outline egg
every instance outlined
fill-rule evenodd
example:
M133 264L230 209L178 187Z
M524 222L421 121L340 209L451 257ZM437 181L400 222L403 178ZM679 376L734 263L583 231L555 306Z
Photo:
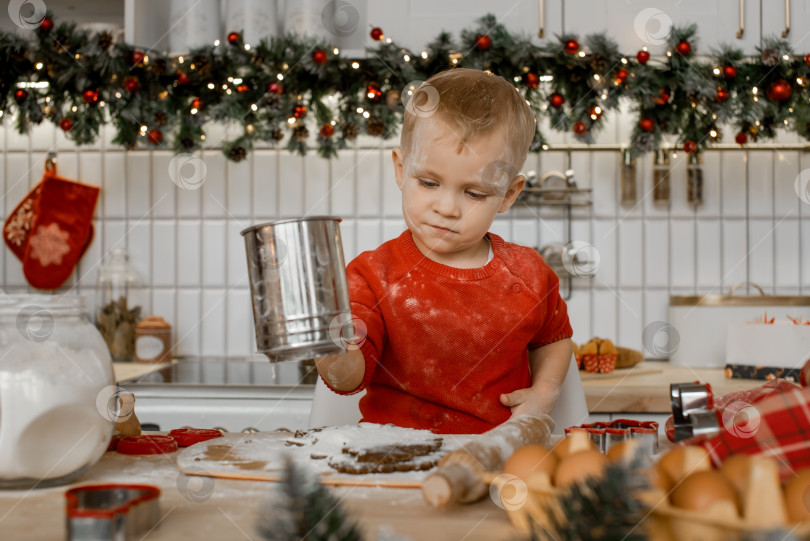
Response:
M671 502L674 506L684 509L699 511L706 511L717 502L725 501L731 503L738 515L738 498L734 487L726 477L717 471L713 470L695 472L685 477L682 482L674 487L670 495Z
M524 480L528 479L532 474L542 472L546 473L551 479L556 468L558 460L552 451L538 444L530 444L518 448L513 453L506 461L503 468L503 472L513 475Z
M720 472L730 481L739 495L744 493L751 467L751 459L750 455L744 454L736 454L728 457L723 463L720 468Z
M579 482L591 477L601 478L608 463L608 459L600 452L594 449L586 449L568 455L561 459L556 470L554 477L554 485L560 488L564 488L574 483Z
M707 452L704 448L696 446L679 446L672 449L661 457L658 463L658 468L665 474L670 486L674 486L691 473L711 469L711 463Z
M590 439L589 434L585 431L576 430L572 432L563 439L558 442L552 449L557 458L561 459L572 453L584 450L598 450L596 446Z
M790 478L784 487L785 500L787 507L788 517L791 522L801 522L810 521L810 468L806 468L797 472L796 476Z

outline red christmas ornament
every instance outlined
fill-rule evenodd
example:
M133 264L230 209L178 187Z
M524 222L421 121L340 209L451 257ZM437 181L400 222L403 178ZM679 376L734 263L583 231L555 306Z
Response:
M667 103L671 97L667 89L663 88L659 90L659 96L653 98L654 102L659 105L663 105Z
M227 36L227 41L232 45L238 45L240 41L241 43L242 38L241 34L237 32L230 32Z
M237 85L237 92L242 93L246 92L250 89L248 85L244 83Z
M722 67L723 76L727 79L732 79L736 78L737 74L737 68L731 65L726 65Z
M769 85L766 91L766 95L769 100L777 102L781 104L787 102L790 98L792 94L792 90L790 85L785 79L777 79Z
M558 108L562 107L564 103L564 98L561 94L557 93L553 93L550 97L550 102L553 107Z
M807 66L810 67L810 54L808 54L804 56L804 61Z
M281 94L283 93L283 89L282 85L275 81L270 83L267 86L267 91L270 93Z
M27 99L28 95L27 91L23 89L19 89L15 91L14 95L15 101L19 104L21 104Z
M59 125L62 130L66 132L69 132L73 127L73 123L71 119L66 117L60 120Z
M655 128L655 123L653 119L648 117L643 117L645 118L640 119L639 124L640 129L645 132L652 132Z
M583 135L587 130L587 126L584 122L580 121L578 121L574 123L573 128L574 133L578 135Z
M137 92L139 89L139 83L138 79L134 76L129 76L124 79L124 87L128 92L133 93Z
M186 85L190 83L190 79L187 74L181 71L177 71L177 84L182 86Z
M475 37L475 46L480 50L486 50L490 49L492 45L492 41L490 37L486 34L482 34Z
M539 85L539 76L532 72L528 72L523 76L524 83L528 88L536 89Z
M616 72L616 80L620 83L624 83L627 79L629 75L629 71L625 68L619 68Z
M39 26L39 30L43 33L48 34L53 28L54 24L53 20L49 17L45 17L41 22Z
M740 132L736 134L735 138L735 142L740 145L745 145L747 142L747 134L743 132Z
M302 118L306 116L307 112L307 110L305 106L300 104L298 104L294 106L293 112L293 116L296 118Z
M645 64L649 61L650 57L650 53L648 51L644 50L639 50L636 57L638 62L643 65L644 64Z
M136 65L142 63L145 57L144 53L143 52L138 50L134 50L131 54L131 58L132 64Z
M203 102L199 97L195 97L192 101L191 103L191 107L195 109L199 110L203 107Z
M323 50L319 49L313 52L312 57L313 62L317 65L323 65L327 60L327 53Z
M684 40L676 44L675 48L678 53L682 56L688 56L691 52L691 46L689 42Z
M89 104L93 104L97 102L99 98L98 91L92 89L88 89L83 92L82 96L84 103Z
M564 45L564 49L566 53L572 54L576 54L579 50L579 45L578 41L574 39L571 39L566 41Z
M153 129L148 132L147 138L149 142L154 145L157 145L161 143L163 139L163 133L158 129Z
M600 107L598 106L593 106L589 108L589 115L591 119L595 121L600 119L602 115L602 111Z
M320 129L320 133L323 137L327 138L331 137L334 133L334 127L329 123L325 123Z
M725 101L729 98L729 94L728 90L722 87L718 87L716 90L716 96L715 100L719 103L721 103Z
M687 153L691 154L697 150L697 145L694 141L690 140L688 140L684 143L683 148L683 150Z
M371 38L376 41L380 41L384 38L384 34L381 28L377 27L372 28L372 29L370 33Z
M367 85L367 90L366 95L370 102L379 102L381 98L382 94L380 87L376 83L372 83Z

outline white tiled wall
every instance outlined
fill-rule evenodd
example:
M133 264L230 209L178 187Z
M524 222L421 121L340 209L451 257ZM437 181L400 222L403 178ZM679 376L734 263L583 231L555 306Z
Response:
M36 127L28 137L8 128L0 129L0 186L3 196L0 212L4 218L40 178L47 150L57 149L60 174L103 187L95 218L96 238L64 289L88 295L93 305L99 260L112 247L126 247L145 285L143 301L145 311L163 316L174 325L178 355L244 357L255 351L244 251L240 230L250 225L280 217L331 214L345 218L341 226L347 260L399 234L404 227L389 152L395 141L360 140L356 149L343 151L329 162L312 153L304 158L282 150L258 149L240 164L228 162L217 147L201 151L208 172L200 190L183 190L174 185L167 174L171 151L124 151L110 144L111 130L105 128L98 143L77 150L59 131L47 125ZM686 201L686 162L682 152L672 163L670 205L661 206L652 202L650 158L641 161L638 168L642 198L636 205L625 206L619 203L619 153L606 151L551 151L529 157L525 170L574 169L579 186L593 188L593 207L573 210L572 238L594 244L602 259L595 279L575 281L569 307L576 340L584 341L593 335L615 337L620 344L640 348L644 326L653 321L666 319L669 294L721 293L737 282L751 280L761 285L767 293L810 295L810 205L801 202L793 185L798 174L810 165L810 154L761 148L745 152L706 151L704 158L704 204L694 211ZM491 230L512 241L535 247L566 240L564 212L558 208L519 206L495 221ZM20 262L5 248L0 251L0 285L7 290L27 288ZM628 140L630 116L613 117L596 139L601 144ZM546 130L552 144L567 142L565 136ZM795 136L785 135L779 142L798 143Z

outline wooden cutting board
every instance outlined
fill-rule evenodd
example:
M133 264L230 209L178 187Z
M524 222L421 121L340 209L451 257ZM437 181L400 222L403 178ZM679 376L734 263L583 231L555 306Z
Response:
M321 483L328 485L359 486L376 486L398 488L420 488L422 480L433 470L367 474L351 474L338 472L329 466L326 458L314 459L313 454L340 454L340 449L332 445L291 445L289 441L299 439L286 430L251 434L230 434L191 446L180 452L177 457L177 466L183 474L221 478L264 481L279 481L283 478L285 461L288 456L296 463L317 474ZM443 447L436 453L436 458L459 446L462 440L451 437L443 437Z

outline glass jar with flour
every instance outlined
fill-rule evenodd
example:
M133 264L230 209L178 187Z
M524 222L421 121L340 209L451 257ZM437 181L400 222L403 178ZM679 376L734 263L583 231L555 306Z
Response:
M84 297L72 295L0 295L0 395L0 488L26 488L52 486L69 482L100 459L109 444L118 412L115 382L110 355L103 338L87 316Z

